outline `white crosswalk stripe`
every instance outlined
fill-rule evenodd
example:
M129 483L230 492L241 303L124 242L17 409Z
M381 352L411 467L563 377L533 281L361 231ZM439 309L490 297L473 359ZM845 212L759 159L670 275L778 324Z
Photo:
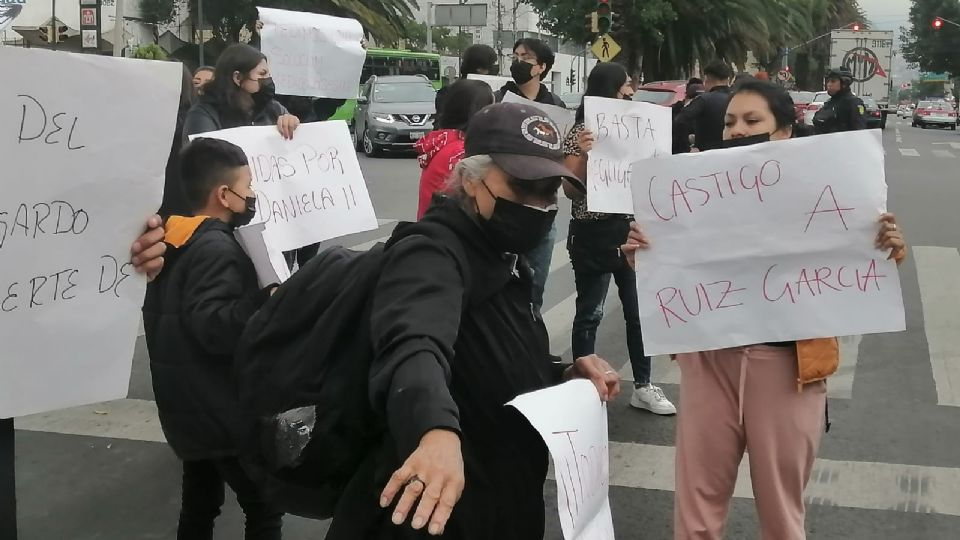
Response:
M943 150L935 149L931 151L935 156L945 158L954 158L957 156L948 150Z
M908 149L900 148L899 151L902 156L907 157L919 157L919 152L915 149Z
M933 513L960 517L960 469L875 462L818 459L806 495L809 503L849 508ZM960 406L960 334L956 330L960 325L960 291L956 276L960 275L960 252L953 248L915 247L914 252L920 286L927 337L939 405ZM17 419L16 428L23 430L162 443L164 439L153 401L138 399L124 399L111 402L46 413ZM610 441L610 486L666 491L674 490L674 447L617 441ZM576 308L576 293L572 292L548 307L543 314L551 339L553 353L569 351L572 323ZM861 337L841 338L841 363L839 371L829 382L829 395L835 399L852 399ZM668 357L656 357L653 362L653 382L663 384L680 385L679 369ZM554 245L554 261L551 267L551 280L571 271L562 240ZM735 496L752 498L749 471L744 463L741 468ZM615 284L611 283L604 307L605 314L612 314L621 307ZM626 381L633 380L629 362L622 358L621 376ZM353 246L359 248L385 240L387 236Z

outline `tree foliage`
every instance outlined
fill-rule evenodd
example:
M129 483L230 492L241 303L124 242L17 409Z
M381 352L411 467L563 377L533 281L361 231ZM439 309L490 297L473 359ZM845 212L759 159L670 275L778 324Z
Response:
M945 22L940 30L933 29L933 21L937 16L960 23L960 0L913 0L910 12L910 27L901 29L901 42L904 59L924 71L937 72L948 72L955 75L960 74L960 28Z
M785 48L794 46L826 32L852 22L865 20L855 0L612 0L612 10L616 16L613 37L625 49L618 59L633 73L642 72L646 80L679 78L692 72L695 66L718 58L744 67L750 51L763 67L769 69L779 66ZM544 27L564 38L582 43L593 37L588 32L586 15L596 8L596 0L528 0L542 17ZM811 47L802 54L827 56L821 48Z
M432 33L432 39L435 50L442 54L453 56L459 56L462 51L471 45L473 41L472 35L468 33L455 34L449 27L434 27ZM409 50L423 52L427 52L427 23L419 23L411 19L405 22L401 35L404 47ZM387 47L397 47L401 45L399 37L397 40L384 43Z

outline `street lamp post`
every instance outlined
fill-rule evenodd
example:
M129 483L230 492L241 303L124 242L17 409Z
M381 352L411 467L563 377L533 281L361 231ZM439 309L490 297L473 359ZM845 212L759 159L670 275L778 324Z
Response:
M199 27L199 66L205 65L204 58L204 32L203 28L204 24L203 9L203 0L198 0L198 6L197 15Z

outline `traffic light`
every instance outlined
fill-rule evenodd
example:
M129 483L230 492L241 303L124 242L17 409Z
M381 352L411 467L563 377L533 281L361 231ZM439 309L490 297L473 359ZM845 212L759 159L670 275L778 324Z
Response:
M612 16L610 0L598 0L597 9L596 11L598 19L597 31L602 34L605 34L609 32L612 26Z
M787 64L784 68L784 69L786 72L790 72L791 71L791 67L788 65Z
M53 34L51 27L43 26L38 27L38 36L41 41L49 43L52 43L51 38Z
M64 42L68 39L67 32L69 27L65 25L60 26L56 27L55 39L57 43Z
M585 15L585 18L587 18L586 29L591 33L598 33L598 15L596 11Z
M860 23L853 23L852 28L852 30L856 32L861 30L861 26Z
M935 30L939 30L942 28L943 24L943 19L939 17L937 17L933 20L932 25L932 26Z

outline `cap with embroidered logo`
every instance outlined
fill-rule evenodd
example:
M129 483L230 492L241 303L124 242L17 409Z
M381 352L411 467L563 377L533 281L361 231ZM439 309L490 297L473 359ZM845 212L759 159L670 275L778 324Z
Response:
M465 156L488 155L505 173L519 180L537 180L561 177L581 191L586 192L583 182L563 164L564 157L562 146L564 136L554 122L541 110L531 105L516 103L500 103L483 108L471 119L465 142Z

